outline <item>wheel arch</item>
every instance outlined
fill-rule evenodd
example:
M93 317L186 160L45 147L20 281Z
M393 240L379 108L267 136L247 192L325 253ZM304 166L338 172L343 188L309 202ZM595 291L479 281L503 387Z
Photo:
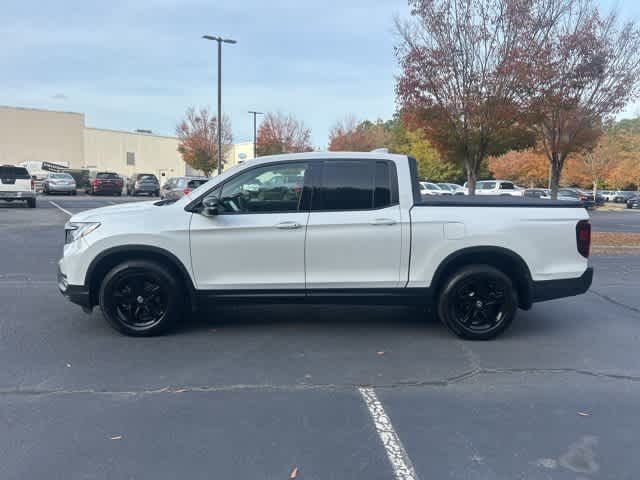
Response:
M431 289L433 293L433 298L437 298L446 279L454 272L466 265L477 264L490 265L506 274L514 283L517 289L520 308L527 310L531 308L532 302L532 280L530 271L525 261L515 252L506 248L494 246L478 246L465 248L452 253L443 260L435 271L431 284Z
M84 283L89 292L89 296L91 305L97 305L100 282L109 270L121 263L128 260L148 260L155 261L167 267L182 280L188 295L191 308L194 309L196 304L195 286L189 273L182 261L172 253L162 248L148 245L127 245L110 248L102 252L92 260L87 270Z

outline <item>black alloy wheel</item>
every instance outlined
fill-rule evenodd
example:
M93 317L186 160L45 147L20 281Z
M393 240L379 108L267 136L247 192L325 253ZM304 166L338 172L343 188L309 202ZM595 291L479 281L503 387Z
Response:
M183 301L182 289L174 274L162 265L152 261L141 260L123 262L110 271L105 278L100 289L99 299L102 310L108 322L119 331L128 335L137 336L149 336L159 334L164 332L174 325L181 316Z
M509 277L493 267L486 265L472 265L461 269L452 275L447 281L440 295L438 312L441 320L450 330L461 338L473 340L486 340L494 338L503 332L512 322L518 307L517 293Z

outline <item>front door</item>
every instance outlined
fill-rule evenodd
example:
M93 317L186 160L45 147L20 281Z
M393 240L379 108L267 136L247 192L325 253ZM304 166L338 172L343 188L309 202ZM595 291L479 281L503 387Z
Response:
M218 215L210 217L195 213L191 220L190 235L192 265L198 289L215 290L294 290L303 292L305 285L304 257L305 233L309 213L303 210L303 190L308 164L304 162L286 162L263 166L257 166L232 177L210 194L219 197L220 206Z
M311 202L311 211L307 229L306 252L306 275L307 287L313 294L313 290L336 289L395 288L401 285L401 214L398 198L396 170L393 162L366 160L329 160L323 162Z

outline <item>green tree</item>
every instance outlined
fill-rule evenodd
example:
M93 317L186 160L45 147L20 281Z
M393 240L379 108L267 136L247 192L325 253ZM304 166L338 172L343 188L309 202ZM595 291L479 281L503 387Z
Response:
M386 127L391 131L392 137L392 141L390 147L390 152L406 154L416 159L418 167L418 174L421 179L426 179L433 182L460 182L465 176L461 166L448 161L443 160L437 149L426 139L425 133L421 130L406 130L402 125L399 119L397 118Z

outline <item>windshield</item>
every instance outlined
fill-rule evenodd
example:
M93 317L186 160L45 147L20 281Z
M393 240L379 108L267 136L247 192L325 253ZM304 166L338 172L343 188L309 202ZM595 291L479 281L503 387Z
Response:
M48 177L54 179L68 179L66 180L73 179L73 178L70 174L66 173L51 173L53 174L49 174Z

